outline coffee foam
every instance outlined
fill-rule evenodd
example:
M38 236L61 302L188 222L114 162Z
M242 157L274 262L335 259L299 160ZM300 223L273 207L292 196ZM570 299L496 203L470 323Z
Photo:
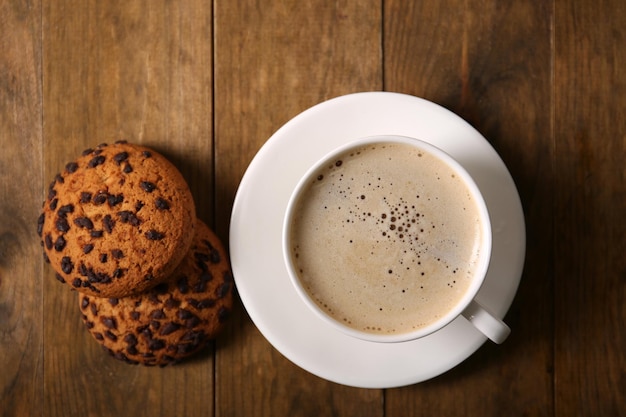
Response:
M482 240L479 210L464 181L446 164L435 156L409 145L381 143L360 148L341 155L319 171L316 178L303 190L292 223L292 258L304 287L315 302L331 316L349 326L369 333L392 334L405 333L424 327L442 317L460 301L470 285L478 259Z

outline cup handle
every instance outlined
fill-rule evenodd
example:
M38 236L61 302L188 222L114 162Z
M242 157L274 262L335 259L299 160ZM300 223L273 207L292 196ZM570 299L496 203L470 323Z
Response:
M473 300L463 312L462 315L474 326L486 336L495 343L500 344L507 338L511 331L509 327L501 320L497 318L480 304L475 300Z

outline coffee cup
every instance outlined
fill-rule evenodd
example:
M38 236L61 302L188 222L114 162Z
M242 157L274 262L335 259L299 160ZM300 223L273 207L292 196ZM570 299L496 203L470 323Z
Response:
M496 343L502 343L510 332L509 327L475 300L487 274L491 256L492 234L488 210L478 187L465 169L452 157L438 148L419 139L390 135L381 135L358 139L330 152L309 169L299 181L288 202L282 234L284 260L293 286L305 304L321 319L347 335L372 342L404 342L424 337L441 329L460 316L465 317L479 331Z

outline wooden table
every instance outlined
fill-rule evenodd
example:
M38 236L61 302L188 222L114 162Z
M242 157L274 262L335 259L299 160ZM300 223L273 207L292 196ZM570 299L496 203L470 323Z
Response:
M0 0L0 415L5 416L306 416L626 416L626 256L626 3L621 0L517 1L288 0L140 1ZM163 369L127 365L106 355L85 331L76 310L75 297L55 281L51 269L43 262L35 225L48 182L84 148L122 138L152 146L177 164L190 184L201 217L227 242L230 214L236 189L248 163L271 134L290 118L318 102L347 93L371 90L395 91L425 97L457 113L482 132L507 164L520 192L527 223L527 258L519 292L506 318L514 333L501 347L488 343L457 368L429 381L404 388L377 390L352 388L325 381L298 368L278 353L256 329L239 301L227 330L204 354L191 361Z

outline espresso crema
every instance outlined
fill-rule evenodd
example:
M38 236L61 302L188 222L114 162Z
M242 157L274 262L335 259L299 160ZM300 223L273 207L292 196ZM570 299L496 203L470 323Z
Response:
M453 308L468 290L478 264L483 237L479 207L465 183L445 161L430 153L407 144L382 142L350 150L336 157L317 172L311 182L303 188L294 210L290 236L291 256L300 280L312 299L334 319L352 328L374 334L399 334L413 331L435 322Z

